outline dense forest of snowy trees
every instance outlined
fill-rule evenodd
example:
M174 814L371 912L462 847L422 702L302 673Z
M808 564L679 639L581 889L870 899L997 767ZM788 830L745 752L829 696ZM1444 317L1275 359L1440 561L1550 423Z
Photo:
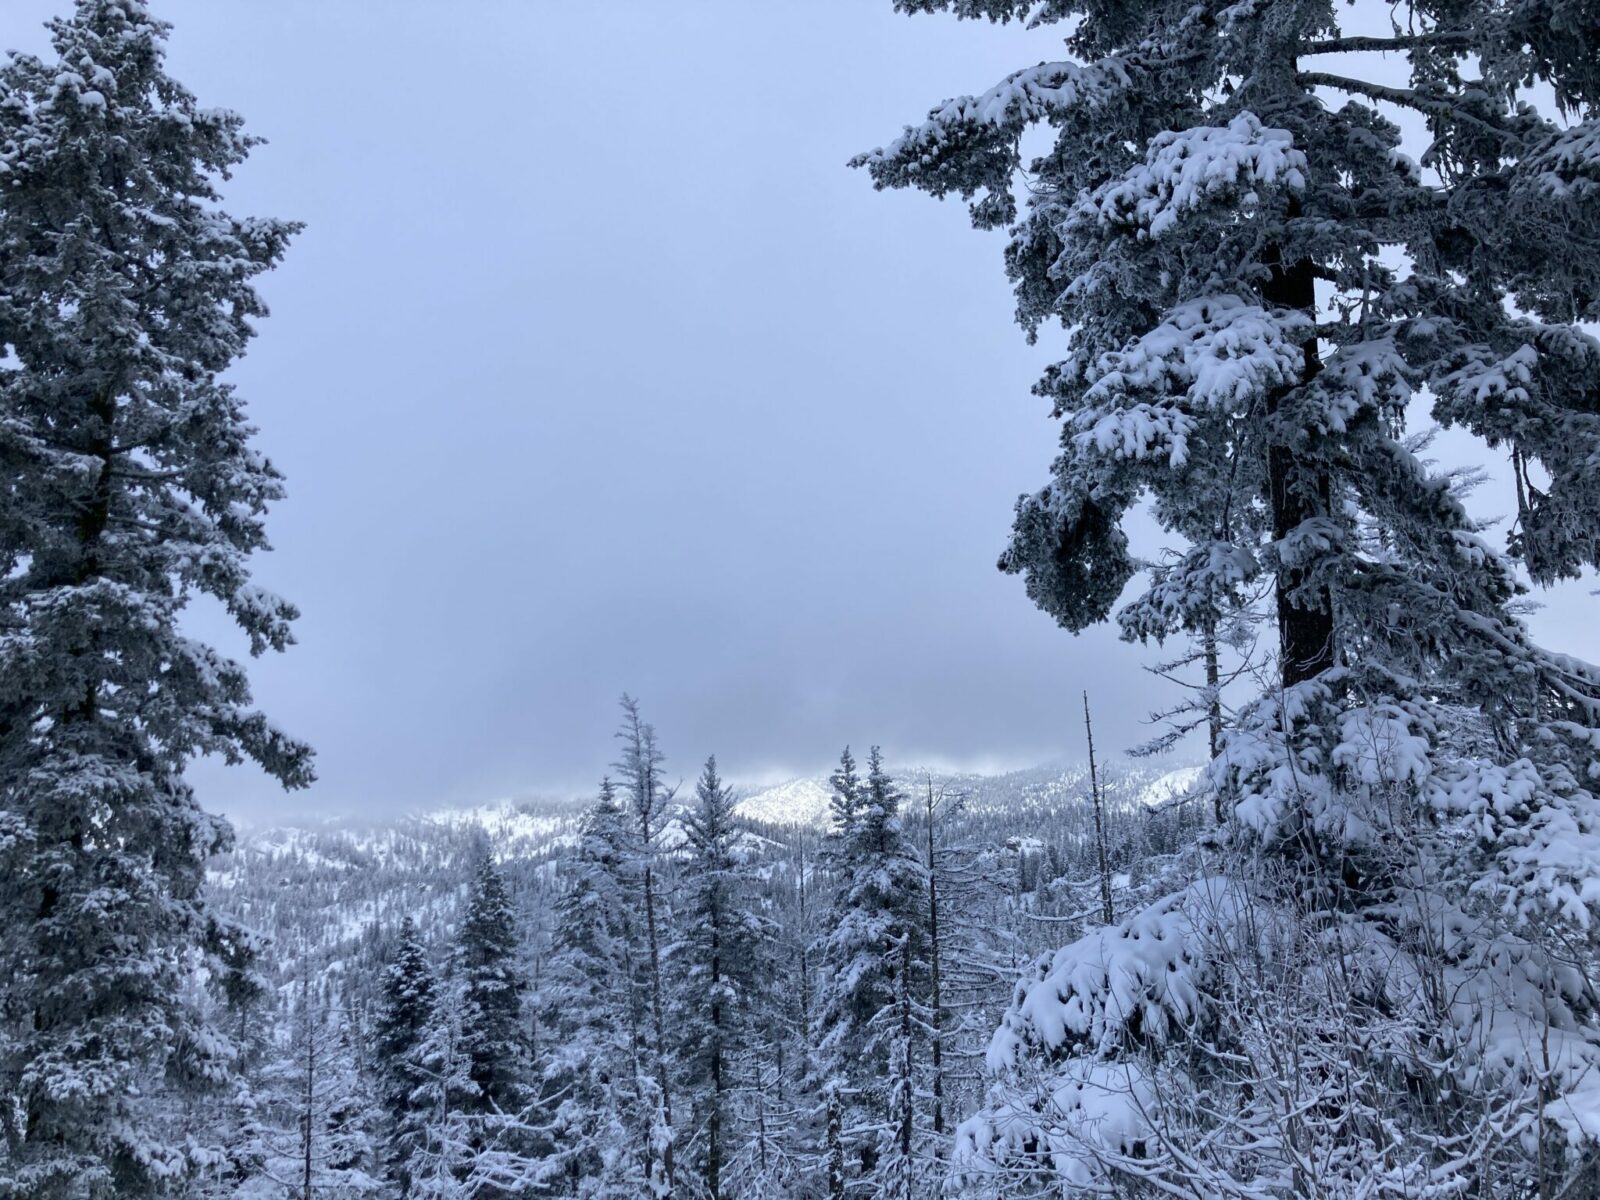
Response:
M1197 772L1115 767L1101 774L1099 824L1084 771L1041 770L1000 777L892 776L875 750L860 767L847 749L824 789L830 811L757 821L722 781L713 758L683 787L662 786L670 767L652 729L630 700L622 713L619 759L589 804L529 804L376 823L253 830L215 864L210 897L220 910L263 931L260 998L240 1018L258 1033L232 1102L215 1108L229 1154L209 1165L205 1195L313 1196L932 1196L944 1185L958 1120L982 1100L985 1052L1026 964L1099 920L1103 888L1121 912L1161 895L1192 844L1217 834L1209 802L1187 792ZM642 835L640 780L655 777L651 838ZM659 952L652 970L645 869ZM658 1044L653 1010L659 985L664 1019Z
M279 262L296 227L222 212L217 186L254 145L236 115L202 108L163 68L164 27L140 0L82 0L52 27L53 60L17 55L0 65L0 1070L0 1196L20 1200L562 1197L809 1200L1095 1196L1334 1200L1600 1197L1600 669L1534 643L1520 616L1529 590L1600 567L1600 9L1594 0L1121 0L894 0L898 9L1056 28L1070 53L940 106L857 164L878 184L965 198L978 228L1003 231L1021 325L1064 351L1037 386L1061 427L1049 481L1020 499L1001 565L1067 630L1115 619L1128 640L1160 643L1192 697L1167 713L1178 745L1204 731L1209 765L1178 780L1103 760L1064 788L892 771L877 747L838 758L824 820L756 821L710 758L682 785L638 703L624 696L614 759L582 809L267 834L236 841L184 782L195 756L254 761L291 789L312 783L311 752L254 709L244 667L182 631L185 603L206 596L236 621L254 654L287 648L296 611L249 577L280 482L225 374L265 313L252 281ZM1468 512L1471 489L1507 458L1516 520L1498 535ZM1433 423L1475 437L1482 460L1441 468L1426 458ZM1151 514L1171 544L1137 554L1123 525L1136 508Z

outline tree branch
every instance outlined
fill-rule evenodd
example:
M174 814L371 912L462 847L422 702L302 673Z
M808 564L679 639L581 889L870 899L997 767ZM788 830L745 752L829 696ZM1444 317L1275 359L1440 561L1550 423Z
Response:
M1469 123L1500 138L1513 141L1517 136L1503 127L1481 117L1446 99L1428 96L1411 89L1394 87L1325 72L1297 72L1297 79L1307 87L1325 87L1408 108L1429 115L1445 116L1453 120Z
M1464 47L1470 45L1471 37L1464 31L1433 31L1417 34L1408 34L1385 37L1350 35L1311 43L1303 49L1302 54L1315 55L1354 52L1387 52L1430 47Z

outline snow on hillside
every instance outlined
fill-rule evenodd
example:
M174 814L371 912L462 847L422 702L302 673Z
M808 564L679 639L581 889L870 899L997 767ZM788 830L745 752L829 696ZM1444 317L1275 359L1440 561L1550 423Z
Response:
M455 829L472 828L480 830L488 837L494 858L501 862L528 855L532 852L577 845L578 811L540 811L526 805L507 800L468 808L440 809L423 815L422 821Z
M1188 794L1202 778L1206 768L1200 764L1176 769L1160 776L1145 786L1139 795L1138 802L1145 806L1158 806Z
M953 774L895 769L892 773L908 796L916 795L925 779L941 790L964 796L966 811L1000 813L1071 803L1089 796L1090 784L1087 765L1074 763L1033 768L995 775ZM830 788L826 777L800 778L753 794L740 801L736 810L743 817L769 824L820 828L828 825ZM1118 762L1101 766L1102 793L1110 803L1129 803L1136 807L1160 805L1188 793L1205 772L1202 766L1185 766L1161 774L1144 765Z
M830 790L825 780L803 777L759 792L740 800L735 810L739 816L769 824L815 827L823 826L828 822Z

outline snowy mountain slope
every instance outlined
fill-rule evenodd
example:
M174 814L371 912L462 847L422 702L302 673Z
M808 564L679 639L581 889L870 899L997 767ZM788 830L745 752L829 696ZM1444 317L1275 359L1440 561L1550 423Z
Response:
M1044 766L991 775L942 773L922 770L896 770L895 776L907 798L907 811L916 811L925 788L931 783L936 794L961 796L963 810L969 814L1046 811L1086 799L1090 793L1090 776L1086 763ZM825 829L829 818L830 787L826 776L797 779L750 794L739 802L737 810L741 817L771 825ZM1123 760L1114 760L1100 768L1101 795L1108 805L1144 807L1169 801L1188 792L1205 768L1193 765L1167 770Z
M525 858L576 845L583 805L575 801L518 802L506 800L470 808L440 809L423 814L418 821L450 829L474 831L483 835L497 863Z
M755 793L740 800L736 808L737 814L748 819L774 825L793 825L807 827L821 827L828 821L830 790L825 778L800 778Z
M1158 806L1186 796L1201 782L1206 769L1203 765L1193 765L1170 771L1150 782L1139 794L1138 803L1145 806Z

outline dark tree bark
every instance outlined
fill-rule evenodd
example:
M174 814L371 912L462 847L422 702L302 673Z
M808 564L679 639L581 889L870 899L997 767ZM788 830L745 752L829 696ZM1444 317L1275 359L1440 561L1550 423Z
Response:
M1315 337L1305 343L1303 376L1295 387L1275 390L1268 397L1269 432L1268 473L1274 537L1281 542L1307 520L1327 513L1331 497L1328 474L1314 465L1314 457L1304 454L1305 442L1314 432L1295 428L1290 420L1279 420L1282 403L1296 387L1304 387L1314 379L1321 367ZM1276 586L1281 682L1286 687L1308 680L1333 665L1334 623L1331 598L1326 586L1311 583L1306 569L1289 563L1278 568ZM1277 246L1268 249L1266 260L1271 275L1260 290L1265 303L1316 315L1314 263L1303 259L1285 265ZM1300 214L1297 200L1287 210L1291 221Z

